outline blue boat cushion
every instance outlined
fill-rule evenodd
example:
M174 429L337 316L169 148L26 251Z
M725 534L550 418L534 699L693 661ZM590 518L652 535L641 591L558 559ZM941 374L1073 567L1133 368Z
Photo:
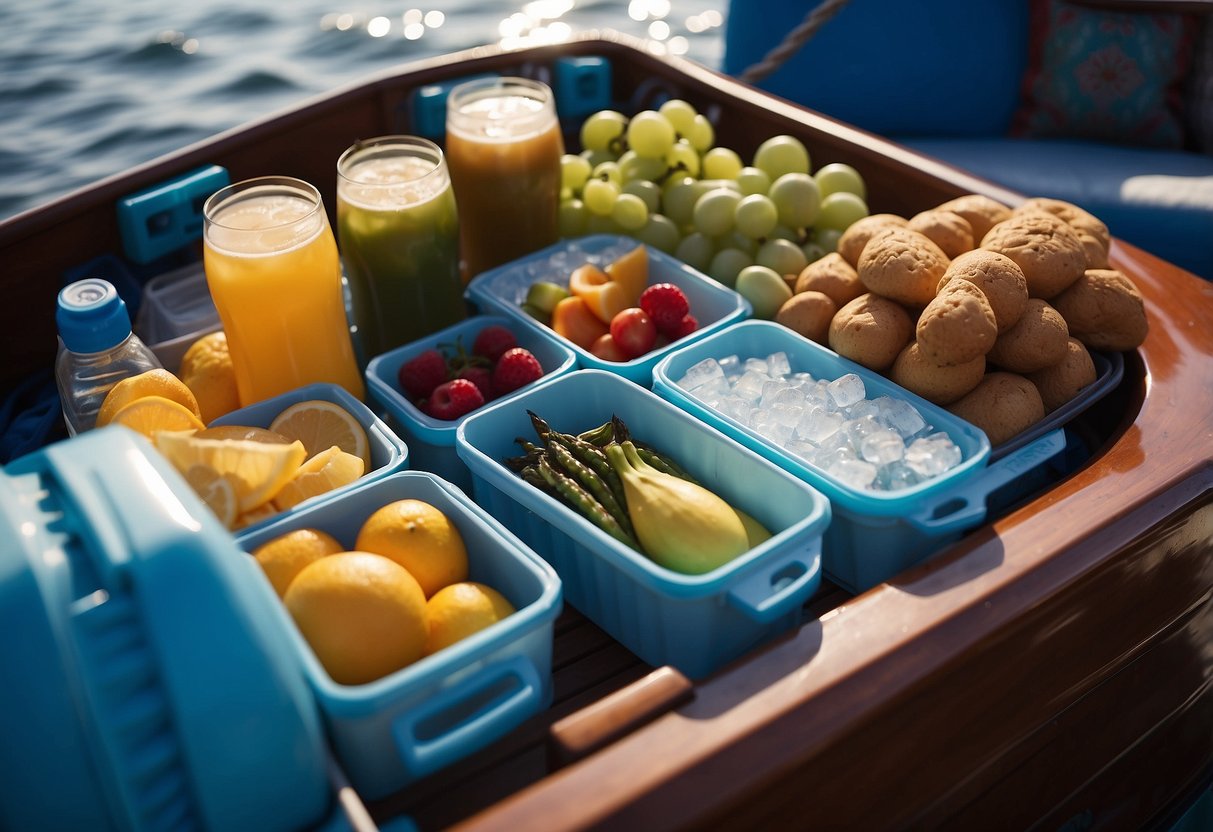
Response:
M1041 140L992 138L984 139L910 139L901 140L908 146L1026 195L1054 197L1081 205L1107 223L1112 234L1209 280L1213 277L1213 157L1201 154L1059 139Z
M1023 99L1012 126L1012 135L1037 138L1064 137L1177 149L1183 146L1183 84L1190 62L1197 21L1193 15L1133 13L1084 7L1060 0L1032 0L1028 66L1024 75Z

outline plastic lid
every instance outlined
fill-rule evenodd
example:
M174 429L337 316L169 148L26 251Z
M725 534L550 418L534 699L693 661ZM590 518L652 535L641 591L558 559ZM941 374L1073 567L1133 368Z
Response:
M104 351L118 345L131 334L131 322L125 303L110 282L99 278L87 278L67 285L58 295L56 318L59 333L67 349L76 353L95 353Z

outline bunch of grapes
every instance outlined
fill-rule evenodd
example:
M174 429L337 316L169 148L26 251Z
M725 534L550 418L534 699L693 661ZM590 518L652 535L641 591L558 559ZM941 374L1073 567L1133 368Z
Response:
M756 266L770 269L781 276L796 275L809 263L835 250L838 238L850 224L868 214L864 181L854 167L834 162L810 174L810 155L796 137L781 135L767 139L757 149L749 166L734 150L714 144L714 129L709 121L685 100L673 99L630 118L613 110L601 110L587 117L579 130L583 151L562 158L561 235L567 237L598 233L626 234L672 255L730 287L744 269Z

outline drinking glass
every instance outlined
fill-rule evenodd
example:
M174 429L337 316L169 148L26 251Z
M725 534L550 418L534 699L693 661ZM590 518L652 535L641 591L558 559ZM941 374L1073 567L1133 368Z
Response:
M337 246L318 190L307 182L288 177L261 177L229 185L209 197L204 206L204 266L207 282L227 336L242 407L315 381L337 383L362 400L366 392L357 363L345 311Z
M525 78L503 77L471 80L452 88L447 100L446 151L460 213L465 279L470 279L485 270L530 253L557 241L560 182L560 161L564 148L551 88L545 84Z
M352 298L354 322L365 360L461 321L466 314L459 264L459 219L446 161L439 146L423 138L404 136L385 136L355 143L338 160L337 197L338 239Z

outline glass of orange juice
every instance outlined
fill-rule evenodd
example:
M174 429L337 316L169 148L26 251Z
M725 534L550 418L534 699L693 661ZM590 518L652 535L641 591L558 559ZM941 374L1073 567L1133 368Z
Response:
M564 148L552 91L546 84L525 78L503 77L471 80L452 88L447 100L446 151L460 214L461 240L466 279L558 241L558 213L560 185L560 161Z
M303 181L287 177L263 177L235 183L210 196L204 206L204 267L208 285L226 333L242 407L312 382L336 382L361 400L365 392L346 317L337 247L318 189Z
M351 291L353 319L365 360L461 321L466 312L459 266L459 222L447 164L439 146L423 138L404 136L386 136L357 142L338 159L337 198L337 230L340 249Z

